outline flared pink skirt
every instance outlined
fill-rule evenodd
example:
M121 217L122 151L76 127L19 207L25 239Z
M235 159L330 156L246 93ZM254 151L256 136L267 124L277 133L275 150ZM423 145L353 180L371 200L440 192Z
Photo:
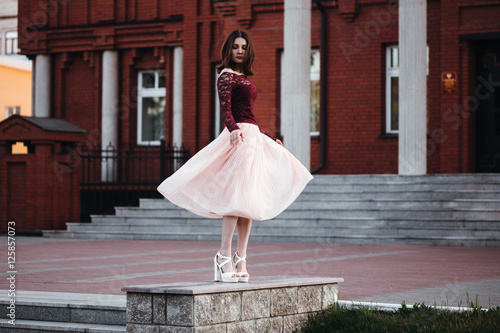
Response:
M196 154L171 176L162 182L157 190L171 202L198 215L209 218L221 218L225 216L237 216L249 218L255 220L266 220L271 219L283 212L299 195L313 177L305 167L285 148L267 136L261 133L257 125L246 123L238 123L244 137L244 141L235 146L230 145L230 133L227 128L212 142Z

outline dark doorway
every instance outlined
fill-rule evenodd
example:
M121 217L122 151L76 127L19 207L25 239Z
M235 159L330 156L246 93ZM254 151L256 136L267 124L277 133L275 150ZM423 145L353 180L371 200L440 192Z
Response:
M476 171L479 173L500 173L500 40L495 41L483 42L478 44L477 71L476 91L475 92L479 105L477 112L476 131Z
M27 224L27 215L29 208L26 203L27 176L26 163L21 162L17 163L7 163L7 192L9 196L8 213L7 217L9 221L15 221L15 230L19 232L29 231L35 229L36 226ZM2 232L7 232L7 223L5 223L5 230L2 226Z

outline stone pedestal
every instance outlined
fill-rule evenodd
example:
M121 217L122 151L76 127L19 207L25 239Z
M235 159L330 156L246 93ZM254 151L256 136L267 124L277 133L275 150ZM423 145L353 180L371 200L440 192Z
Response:
M127 292L127 332L187 332L191 333L208 332L291 332L306 321L309 313L319 311L326 308L337 300L339 282L343 282L343 278L252 277L249 283L216 283L211 281L176 283L161 285L130 286L121 288Z

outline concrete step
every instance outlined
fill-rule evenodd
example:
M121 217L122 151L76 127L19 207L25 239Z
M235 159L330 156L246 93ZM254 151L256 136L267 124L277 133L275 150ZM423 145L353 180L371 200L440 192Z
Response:
M42 332L47 333L51 332L56 333L76 332L97 333L107 333L126 332L126 325L114 325L92 324L88 324L65 322L39 321L33 320L15 320L15 326L8 323L8 320L2 318L0 321L0 332L11 333L9 332L36 333Z
M390 243L413 245L448 246L500 246L500 239L487 236L481 238L475 237L470 237L456 236L454 232L451 232L452 235L439 235L434 232L432 236L422 237L405 237L401 236L395 237L383 235L381 236L368 236L361 233L340 236L335 233L318 236L304 235L291 235L282 233L278 235L260 234L253 231L249 239L253 242L271 242L326 243L361 244L368 245L386 245ZM220 241L220 232L212 234L206 233L193 235L184 233L180 234L168 233L161 234L148 232L144 233L114 232L107 233L96 231L88 231L80 233L65 231L59 231L55 237L66 238L91 239L101 239L99 240L114 239L147 240L184 240L207 241ZM236 241L236 237L232 240Z
M357 227L370 227L374 228L386 226L392 228L419 229L420 228L450 228L452 229L461 228L480 230L500 230L500 223L494 220L490 221L468 221L452 219L434 219L430 221L427 219L363 219L344 219L335 217L328 219L282 219L278 218L271 220L262 222L258 221L254 221L253 228L259 227L263 228L268 227L276 227L289 229L306 226L310 228L323 227L333 228L350 226L354 228ZM193 228L212 229L210 228L220 229L221 221L211 219L197 218L180 220L174 219L145 218L141 219L122 221L109 221L103 218L102 222L82 223L68 223L68 230L77 231L79 227L83 228L87 231L90 227L102 230L108 227L112 229L124 226L149 228L161 227L168 228L171 232L177 228Z
M329 186L321 184L311 184L306 187L307 192L321 192L330 193L343 192L347 193L358 192L401 192L402 190L411 191L434 191L437 187L441 190L454 191L462 190L479 191L487 190L488 191L500 191L500 184L438 184L416 183L403 184L393 183L387 184L341 184Z
M306 219L310 218L319 219L330 219L334 217L344 219L360 218L369 219L425 219L432 220L436 219L440 220L445 219L461 219L465 221L475 221L479 220L492 221L500 221L500 211L494 210L489 211L485 209L470 209L448 208L450 209L429 208L411 209L403 206L398 208L389 209L377 208L368 208L361 206L354 207L352 206L340 209L333 206L329 209L302 210L296 209L287 209L276 218L285 219ZM193 214L184 210L165 210L160 209L147 211L137 210L129 216L119 216L105 215L92 217L92 221L101 222L105 220L112 221L118 221L137 222L149 218L167 219L194 218Z
M500 200L486 199L462 199L450 201L438 200L415 200L409 201L405 199L391 200L382 199L364 200L359 200L314 201L297 200L288 207L286 211L301 210L375 210L417 210L456 209L466 209L468 208L476 210L500 211ZM166 210L177 211L178 208L171 203L163 208L124 207L115 207L116 216L143 216L145 212L154 216L162 216Z
M43 230L43 237L50 238L65 239L72 238L76 238L74 234L74 233L71 232L67 230Z
M451 236L445 237L440 237L436 236L432 237L402 237L398 238L390 237L370 237L363 235L343 237L332 235L320 237L304 235L298 236L288 236L250 235L251 242L279 242L302 243L337 243L357 245L361 244L366 245L385 245L392 243L410 245L446 246L460 246L489 247L500 247L500 240L488 238L486 239L455 237Z
M313 180L308 184L350 184L354 183L367 184L382 184L395 183L399 184L420 183L443 184L469 183L472 184L500 184L500 174L440 174L417 176L405 176L388 174L386 175L315 175Z
M119 232L104 232L92 230L85 230L84 232L58 231L53 234L51 230L47 235L45 230L44 232L44 236L56 238L94 239L103 240L121 239L128 240L180 240L203 241L220 241L220 232L214 233L195 234L183 233L178 234L170 233L158 233L152 234L151 232L141 233Z
M341 191L337 192L322 192L320 188L317 192L303 192L297 199L297 201L305 201L360 200L435 200L482 199L498 199L499 195L498 191L470 191L464 190L442 191L438 190L426 191L410 191L372 192L345 192ZM154 205L161 205L161 201L168 201L161 199L154 199L160 201L160 203L149 202L141 205L141 207L148 208L155 208Z
M439 244L446 245L495 244L500 238L500 175L449 175L415 176L381 175L316 176L292 205L273 220L254 223L251 237L258 241L298 241L311 240L325 242L372 243L392 241L405 244ZM140 199L140 207L115 207L116 215L93 215L91 223L68 223L68 232L43 233L51 237L69 237L111 239L115 238L136 239L220 240L220 220L205 219L178 207L164 199Z
M496 199L458 199L451 201L443 201L443 208L448 208L464 210L471 210L494 211L500 211L500 200Z
M20 331L35 332L125 332L126 314L126 297L122 295L109 295L74 293L40 292L20 290L15 293L15 313L16 319L14 328L7 320L0 321L0 332L11 332L13 328ZM7 291L3 290L0 293L0 305L3 309L10 303Z
M335 191L331 189L324 191L320 188L309 192L307 186L305 191L297 198L296 202L307 201L324 201L378 200L444 200L448 201L453 200L468 199L473 200L477 199L482 200L498 200L500 191L482 190L440 190L442 189L406 191L408 190L390 191L371 191L367 190L363 191ZM162 208L175 207L172 203L165 199L140 199L140 208Z
M476 227L461 228L448 225L443 225L431 224L424 227L408 226L385 223L378 221L374 221L374 223L358 224L337 223L334 225L321 225L310 223L304 223L300 226L270 226L264 223L260 224L255 222L252 228L252 234L257 233L266 234L272 236L279 235L283 235L283 231L286 227L286 235L290 236L297 235L323 236L327 235L344 236L354 235L353 236L362 234L368 236L383 235L400 236L413 235L430 236L434 235L447 236L453 235L458 236L471 237L476 236L494 238L500 238L500 228L496 224L489 227L484 227L480 229ZM85 232L122 234L126 233L137 234L153 234L161 237L169 234L182 235L190 235L194 236L201 235L220 235L220 222L211 226L185 226L169 227L154 225L121 225L117 224L113 225L95 225L90 228L83 225L75 225L68 228L68 231L74 233L85 233Z
M418 220L382 219L343 219L339 218L325 219L277 219L279 218L268 221L255 221L252 228L268 229L275 228L295 230L302 228L323 228L327 229L340 228L347 228L360 229L373 228L418 229L422 228L429 229L452 229L489 230L493 231L500 230L500 224L495 221L460 221L451 219L435 220L430 221L425 219ZM173 232L183 231L196 233L211 230L220 231L221 224L221 220L205 219L187 219L178 223L172 223L172 220L150 219L145 218L127 222L115 221L109 221L86 223L68 223L68 230L75 232L80 232L91 229L102 231L120 230L121 231L138 231L155 230Z

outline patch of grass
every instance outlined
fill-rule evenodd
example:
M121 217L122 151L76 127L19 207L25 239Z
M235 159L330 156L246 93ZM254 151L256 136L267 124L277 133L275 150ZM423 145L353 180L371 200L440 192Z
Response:
M365 306L357 306L350 309L343 305L335 304L325 310L310 316L303 329L296 331L303 333L339 333L344 332L353 333L357 332L382 333L420 332L431 333L463 332L474 333L487 333L500 332L500 307L492 308L485 310L474 304L466 311L461 312L435 308L424 304L416 304L410 308L403 303L402 308L394 312L381 311Z

